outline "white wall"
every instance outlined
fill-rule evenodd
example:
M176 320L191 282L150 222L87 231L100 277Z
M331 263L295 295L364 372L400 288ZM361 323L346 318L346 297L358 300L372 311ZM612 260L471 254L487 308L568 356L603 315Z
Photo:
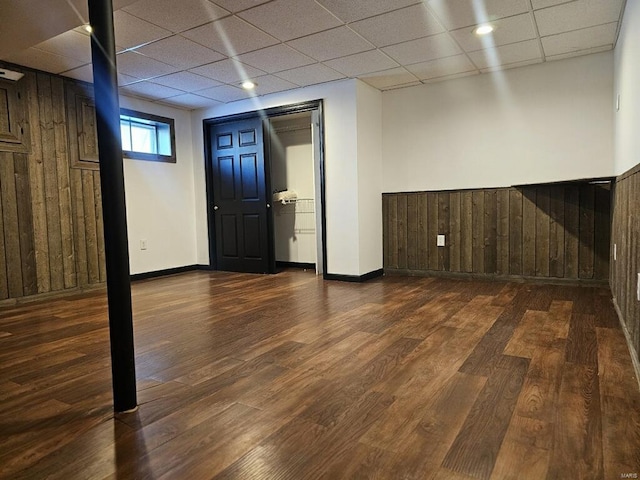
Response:
M627 0L622 26L615 52L615 87L613 103L615 104L615 96L620 95L620 109L615 115L615 174L619 175L640 163L640 34L640 0Z
M613 79L613 53L608 52L432 84L383 92L383 192L494 187L613 175L613 115L612 111Z
M358 152L357 129L356 80L345 80L268 95L249 100L235 102L192 112L193 148L196 159L194 165L196 200L198 263L209 265L203 137L202 120L318 99L323 99L324 105L325 145L325 200L327 264L325 268L327 273L349 275L368 273L360 270L358 199Z
M360 274L368 273L382 268L383 264L382 253L383 249L382 240L382 130L382 93L366 84L357 82L357 124L358 146L358 204L360 269Z
M175 119L176 147L177 163L167 163L128 159L124 159L125 188L131 274L135 274L197 264L196 236L192 133L190 112L121 96L120 103L122 107ZM147 250L141 250L139 242L144 239L147 241Z

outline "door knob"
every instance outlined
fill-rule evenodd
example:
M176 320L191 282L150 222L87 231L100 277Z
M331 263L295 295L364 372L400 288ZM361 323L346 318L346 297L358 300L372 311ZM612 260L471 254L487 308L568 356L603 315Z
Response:
M214 205L213 209L216 210L218 210L220 208L216 205Z

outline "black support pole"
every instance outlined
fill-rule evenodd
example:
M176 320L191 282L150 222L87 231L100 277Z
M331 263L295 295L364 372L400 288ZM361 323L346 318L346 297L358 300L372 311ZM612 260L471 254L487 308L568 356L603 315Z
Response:
M137 405L131 295L122 149L121 144L120 126L112 0L88 0L89 20L93 30L91 40L95 100L104 228L109 319L114 407L115 412L132 411Z

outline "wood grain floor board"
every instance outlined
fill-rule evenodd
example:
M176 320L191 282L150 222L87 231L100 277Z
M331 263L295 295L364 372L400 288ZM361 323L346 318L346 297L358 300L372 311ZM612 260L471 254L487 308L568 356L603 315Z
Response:
M625 341L607 289L435 278L383 277L362 284L324 281L310 272L288 270L272 276L198 271L133 283L134 326L139 410L131 414L113 414L105 290L0 308L0 479L230 478L237 479L428 479L613 478L640 472L640 394Z

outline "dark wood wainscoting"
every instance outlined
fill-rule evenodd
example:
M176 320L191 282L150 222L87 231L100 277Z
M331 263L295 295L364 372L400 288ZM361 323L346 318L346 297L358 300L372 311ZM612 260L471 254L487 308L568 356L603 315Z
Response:
M384 267L386 271L423 272L443 272L520 277L533 277L606 282L609 274L609 255L611 208L611 190L609 184L590 184L585 182L560 185L544 185L515 188L482 189L474 190L383 194ZM437 234L446 235L446 246L437 247Z
M20 68L26 74L19 82L25 93L25 137L26 153L0 145L0 301L38 294L85 287L106 281L102 227L102 214L99 171L71 165L72 151L78 148L78 138L68 138L68 126L74 120L67 117L65 83L71 82L61 77Z
M640 164L618 178L614 190L614 210L612 232L612 260L614 244L616 252L616 259L612 261L611 276L610 283L615 302L627 331L628 341L633 350L633 354L637 362L636 367L640 362L640 302L637 297L640 269Z

